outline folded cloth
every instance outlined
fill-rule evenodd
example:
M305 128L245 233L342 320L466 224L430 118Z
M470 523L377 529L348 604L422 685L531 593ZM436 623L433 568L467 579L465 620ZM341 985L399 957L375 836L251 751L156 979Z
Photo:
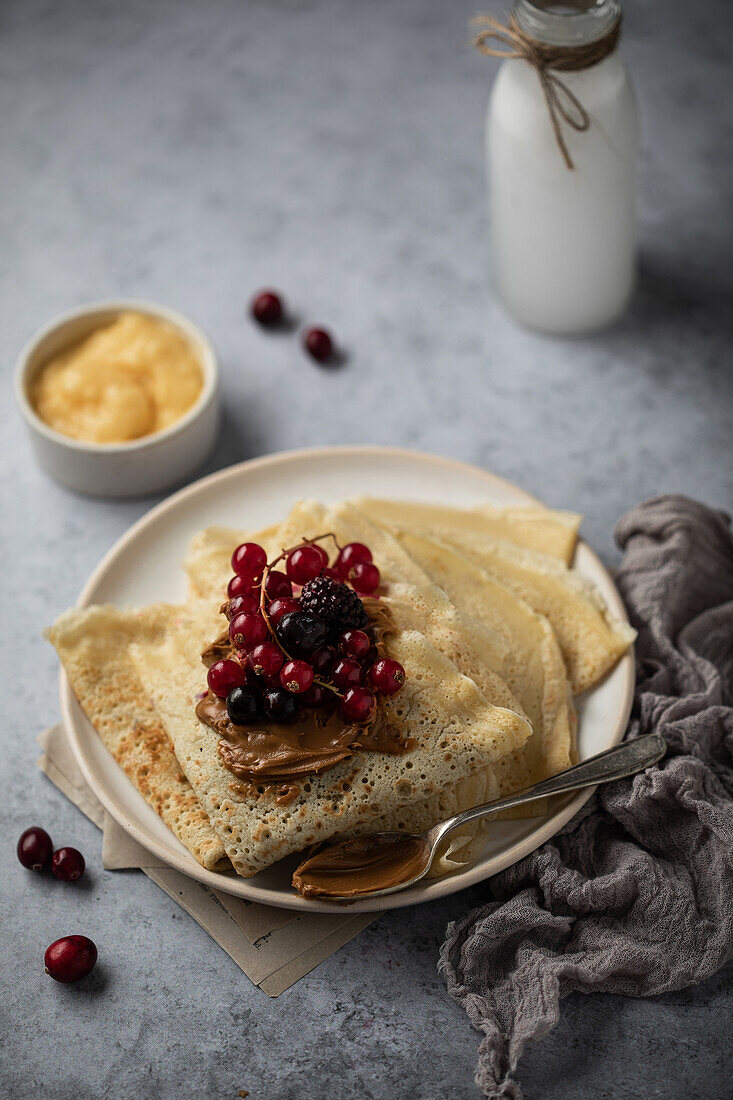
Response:
M523 1095L513 1075L526 1042L546 1034L559 1019L559 1000L572 990L647 996L685 987L712 975L733 953L733 545L729 517L681 496L664 496L642 505L621 518L615 535L625 554L617 581L638 632L636 696L628 738L655 731L666 737L670 753L659 765L639 775L599 788L583 809L554 839L488 883L490 903L449 926L438 964L452 996L464 1006L474 1026L482 1032L476 1081L487 1097L517 1100Z

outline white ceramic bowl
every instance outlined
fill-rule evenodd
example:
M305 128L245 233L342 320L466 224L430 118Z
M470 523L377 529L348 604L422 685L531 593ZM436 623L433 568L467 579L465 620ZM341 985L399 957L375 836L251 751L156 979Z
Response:
M20 355L15 374L16 401L29 429L34 451L41 466L59 482L82 493L111 497L130 497L158 492L182 480L202 463L214 444L218 425L219 370L214 349L201 331L183 316L163 306L146 302L114 300L84 306L58 316L32 338ZM183 417L165 430L127 443L103 444L82 442L55 431L39 418L29 400L29 387L38 370L52 357L81 340L100 327L113 321L123 311L134 311L160 318L174 325L186 336L199 356L204 376L203 389L197 401Z

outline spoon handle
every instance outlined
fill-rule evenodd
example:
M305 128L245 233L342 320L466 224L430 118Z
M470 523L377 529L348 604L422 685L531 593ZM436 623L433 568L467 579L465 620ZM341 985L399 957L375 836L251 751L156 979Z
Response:
M506 798L481 805L462 812L444 821L429 832L433 843L458 826L538 799L608 782L634 774L659 761L666 753L666 742L659 734L648 734L616 746L592 757L575 766Z

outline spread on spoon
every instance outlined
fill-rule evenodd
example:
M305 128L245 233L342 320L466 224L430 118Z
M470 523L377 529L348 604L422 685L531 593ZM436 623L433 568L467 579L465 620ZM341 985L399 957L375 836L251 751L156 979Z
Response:
M407 882L424 870L430 857L430 847L421 836L384 833L343 840L322 848L306 858L293 872L292 885L304 898L353 898L379 890L387 889Z

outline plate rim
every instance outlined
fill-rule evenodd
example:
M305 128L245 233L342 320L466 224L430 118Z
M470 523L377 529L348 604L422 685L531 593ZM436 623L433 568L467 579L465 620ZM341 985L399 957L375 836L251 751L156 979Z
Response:
M248 892L247 885L254 880L207 870L188 852L170 851L131 821L97 778L87 759L75 723L74 708L84 714L72 691L67 674L61 664L59 682L62 720L75 758L85 780L106 811L134 839L164 863L213 889L258 903L310 913L345 913L376 912L435 901L486 880L522 859L550 839L580 810L597 788L586 788L567 798L539 827L492 858L488 867L474 865L461 872L436 879L405 892L350 904L347 909L338 904L301 898L297 893L284 899L276 889L256 887ZM352 444L293 449L248 459L214 472L187 485L155 504L128 528L105 553L85 583L75 604L80 608L89 605L92 592L112 565L143 530L187 499L214 485L237 477L243 469L261 469L308 458L350 456L408 458L447 467L477 476L523 497L528 505L548 506L507 479L475 465L451 457L396 446ZM615 667L624 671L624 696L606 747L611 747L621 741L632 709L635 681L634 647L633 643ZM608 581L611 612L628 624L628 614L608 569L587 542L579 536L578 541Z

